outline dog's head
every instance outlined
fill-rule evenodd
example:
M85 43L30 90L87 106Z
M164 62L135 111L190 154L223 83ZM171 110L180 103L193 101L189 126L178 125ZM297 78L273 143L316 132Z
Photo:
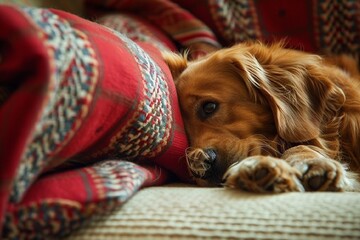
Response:
M281 155L281 148L278 143L288 143L293 144L305 142L318 138L321 133L321 126L325 120L324 116L337 111L344 102L344 96L342 91L329 81L323 72L321 57L297 51L285 49L279 44L268 46L257 43L244 43L230 48L217 51L203 58L193 61L187 61L185 57L171 53L164 53L164 58L172 73L176 86L184 123L191 147L187 151L188 166L199 185L217 185L221 183L223 175L230 165L252 155Z

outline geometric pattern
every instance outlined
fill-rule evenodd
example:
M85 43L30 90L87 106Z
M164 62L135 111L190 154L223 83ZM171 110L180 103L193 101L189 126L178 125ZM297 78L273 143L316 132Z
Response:
M360 18L359 20L360 5L358 0L337 1L329 0L316 0L316 11L314 11L315 15L315 19L318 19L318 32L319 40L318 45L322 48L324 52L331 53L343 53L358 54L360 50ZM354 21L354 19L358 19L358 21Z
M0 95L4 102L1 106L1 122L11 122L9 133L13 130L14 142L0 160L2 174L0 188L5 183L1 193L0 225L4 239L47 239L67 234L95 215L111 211L126 201L142 187L165 183L171 172L183 179L188 179L185 163L178 160L186 147L187 143L175 95L176 91L165 64L161 59L160 52L147 44L139 46L123 35L69 13L53 9L21 8L9 5L0 5L0 20L5 19L0 30L1 37L14 44L10 49L11 57L4 58L8 78L17 80L16 88L1 88ZM73 158L80 161L76 168L56 168L58 164L63 164ZM92 161L86 161L86 157L98 153L102 155ZM129 162L135 158L142 160L149 158L149 162L139 162L139 165ZM6 142L8 134L0 134L0 141ZM32 69L31 75L17 74ZM6 156L9 151L11 161L7 161ZM88 165L100 161L97 165Z
M39 201L35 201L25 205L17 206L13 211L6 213L3 229L3 239L53 239L54 236L60 237L68 234L79 227L91 218L90 216L107 212L113 210L128 200L134 194L138 191L147 178L146 172L141 170L137 165L127 161L109 160L78 170L71 170L77 174L68 174L68 183L71 184L71 180L76 181L76 177L80 176L87 182L95 182L95 189L87 186L86 191L89 196L96 197L96 201L90 198L87 202L80 202L68 199L55 199L49 198Z
M168 48L160 38L159 40L160 31L156 32L149 29L150 27L146 25L134 16L129 14L125 14L108 14L101 18L96 21L101 24L119 32L125 35L129 38L134 41L146 42L152 44L157 48L162 51L169 51L169 46ZM153 29L156 30L158 29Z
M258 25L256 21L257 16L253 0L236 0L232 1L222 0L208 0L208 4L211 6L209 10L214 21L217 26L217 28L225 39L233 43L237 43L251 39L261 39L261 32Z
M95 183L98 194L100 199L116 199L117 201L124 202L131 196L139 189L146 179L145 172L138 169L136 164L127 161L115 160L106 160L93 165L94 166L85 169Z
M52 155L56 154L71 138L81 124L81 122L87 115L98 78L98 63L93 49L85 34L71 27L69 23L55 14L46 9L24 8L23 10L34 22L39 29L39 37L46 47L49 55L48 59L52 59L49 63L50 71L47 89L43 91L47 93L45 107L38 120L26 150L22 156L11 197L11 202L17 202L39 172L43 168L45 163L49 163Z
M133 159L137 157L153 157L159 154L170 143L169 140L171 136L173 121L171 102L169 94L168 84L165 79L165 75L160 68L146 52L126 36L111 30L126 46L134 57L137 64L142 75L141 82L143 98L140 99L130 119L125 125L111 140L110 146L101 152L113 157L120 158Z

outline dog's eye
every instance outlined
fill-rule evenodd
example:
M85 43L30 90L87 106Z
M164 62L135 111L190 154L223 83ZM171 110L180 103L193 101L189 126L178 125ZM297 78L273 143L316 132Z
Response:
M218 106L218 104L216 102L208 101L202 104L198 112L199 116L201 119L205 119L209 117L217 110Z

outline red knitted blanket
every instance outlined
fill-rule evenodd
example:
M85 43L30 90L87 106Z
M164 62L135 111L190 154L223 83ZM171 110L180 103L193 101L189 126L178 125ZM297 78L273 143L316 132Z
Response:
M141 187L162 184L174 176L184 181L188 180L185 163L182 157L187 144L177 102L176 93L169 70L162 60L158 50L149 45L135 43L123 35L94 23L61 11L31 8L22 8L0 5L0 49L1 53L0 72L0 154L0 213L3 237L11 239L33 238L38 239L67 234L91 216L115 209L127 200Z

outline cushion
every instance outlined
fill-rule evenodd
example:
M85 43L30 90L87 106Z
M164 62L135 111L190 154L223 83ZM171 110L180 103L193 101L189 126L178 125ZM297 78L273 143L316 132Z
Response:
M165 186L145 188L139 192L119 209L108 215L96 217L83 228L73 233L68 239L75 240L84 240L101 239L105 240L118 239L249 239L284 239L288 240L303 239L360 239L360 193L332 193L328 192L306 193L256 194L221 188L201 188L183 184L173 184Z

